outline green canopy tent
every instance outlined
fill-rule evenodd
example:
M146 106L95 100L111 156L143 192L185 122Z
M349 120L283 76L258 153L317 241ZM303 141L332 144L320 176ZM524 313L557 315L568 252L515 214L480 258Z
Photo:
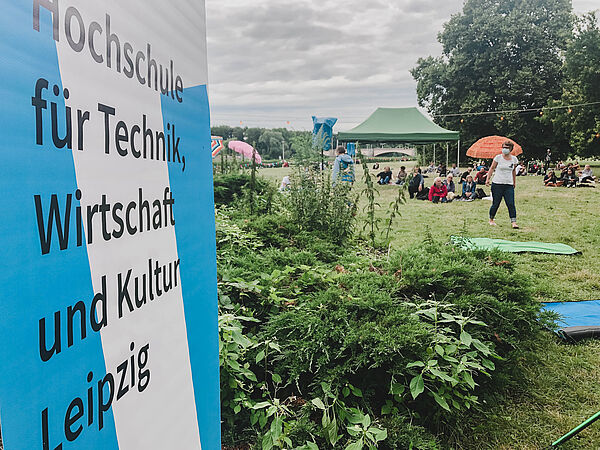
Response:
M459 132L447 130L434 123L415 107L409 108L379 108L363 122L351 130L338 133L338 141L345 142L372 143L434 144L444 142L458 142L457 167L460 162L460 137Z

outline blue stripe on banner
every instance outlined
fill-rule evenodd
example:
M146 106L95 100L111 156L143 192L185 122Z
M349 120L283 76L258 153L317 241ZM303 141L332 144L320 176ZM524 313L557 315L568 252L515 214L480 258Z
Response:
M185 172L181 171L180 166L171 166L169 174L171 190L175 199L176 223L175 227L178 251L178 256L181 260L181 275L186 324L202 450L216 450L221 448L220 437L220 410L217 295L216 286L216 255L212 166L212 158L209 150L211 142L208 99L206 85L185 89L184 102L180 104L163 97L162 103L163 123L176 123L176 135L181 138L180 154L186 157Z
M49 254L41 255L34 201L34 195L41 195L44 211L48 209L51 194L57 194L63 209L67 193L74 194L77 186L71 149L54 149L50 130L50 101L57 102L60 122L59 135L63 136L65 131L64 100L51 92L55 83L62 90L56 47L53 39L50 13L42 9L40 33L32 29L32 2L0 0L1 14L0 66L1 84L2 161L0 168L4 211L0 223L0 240L2 247L0 278L0 405L2 436L6 450L42 449L42 411L48 407L48 448L53 449L62 442L64 449L95 449L109 450L118 448L112 411L105 412L103 429L98 431L98 413L95 409L93 426L87 427L87 392L106 372L100 336L87 325L87 338L79 340L79 328L75 327L75 343L67 348L66 307L83 300L88 311L94 293L85 245L60 252L56 241ZM38 322L45 317L49 348L54 341L54 314L58 310L61 314L61 351L46 362L42 362L39 351ZM37 78L45 78L50 85L43 95L49 106L43 113L44 128L44 146L36 145L35 111L31 102ZM65 415L70 402L78 396L84 405L83 431L73 443L66 442L64 429ZM72 216L70 232L75 234L75 220ZM89 371L93 372L92 383L85 380Z

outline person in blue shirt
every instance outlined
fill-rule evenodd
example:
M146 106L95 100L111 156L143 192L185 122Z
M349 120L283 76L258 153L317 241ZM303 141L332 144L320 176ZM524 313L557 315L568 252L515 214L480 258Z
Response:
M378 184L383 185L391 184L390 183L393 175L391 170L390 167L386 166L383 171L377 174L378 180Z
M477 185L474 181L472 175L467 175L466 179L462 185L462 198L466 200L473 200L477 198L476 189Z
M346 183L354 183L354 162L350 156L346 152L345 148L339 145L336 150L337 155L333 165L332 178L333 185L335 186L338 180L338 179Z

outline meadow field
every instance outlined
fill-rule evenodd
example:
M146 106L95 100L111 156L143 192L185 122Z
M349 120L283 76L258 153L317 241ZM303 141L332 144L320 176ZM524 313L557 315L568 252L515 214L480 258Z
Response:
M520 230L511 229L506 207L502 204L496 218L498 227L488 225L489 200L440 204L407 199L393 225L391 247L401 249L420 244L429 232L437 242L446 243L452 235L463 234L473 237L497 238L518 241L536 241L567 244L577 249L581 254L571 256L536 254L520 254L515 257L517 271L532 277L538 301L574 301L600 299L600 184L595 188L545 188L539 175L517 178L516 201ZM574 345L563 343L551 332L543 332L534 349L524 349L519 363L523 378L522 384L510 392L499 392L497 402L475 423L464 424L472 429L468 442L462 440L460 448L542 449L600 409L600 342L589 341ZM600 449L600 425L595 424L562 448ZM388 217L391 204L398 194L398 185L378 186L378 216L383 219ZM259 175L278 184L284 175L292 175L293 168L260 169ZM362 182L363 167L358 164L355 190L359 191L365 187ZM396 174L401 165L411 163L387 163ZM434 179L430 176L425 182L429 187ZM359 203L359 215L365 203L362 199ZM595 173L600 176L600 167L596 162ZM489 187L483 188L489 194Z

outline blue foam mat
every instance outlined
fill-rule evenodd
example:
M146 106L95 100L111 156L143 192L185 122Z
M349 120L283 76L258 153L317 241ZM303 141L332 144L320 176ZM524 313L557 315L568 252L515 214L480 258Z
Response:
M552 303L546 303L543 305L543 309L553 311L561 315L563 320L558 321L558 325L562 327L587 326L600 326L600 300L592 300L590 301L560 302Z

